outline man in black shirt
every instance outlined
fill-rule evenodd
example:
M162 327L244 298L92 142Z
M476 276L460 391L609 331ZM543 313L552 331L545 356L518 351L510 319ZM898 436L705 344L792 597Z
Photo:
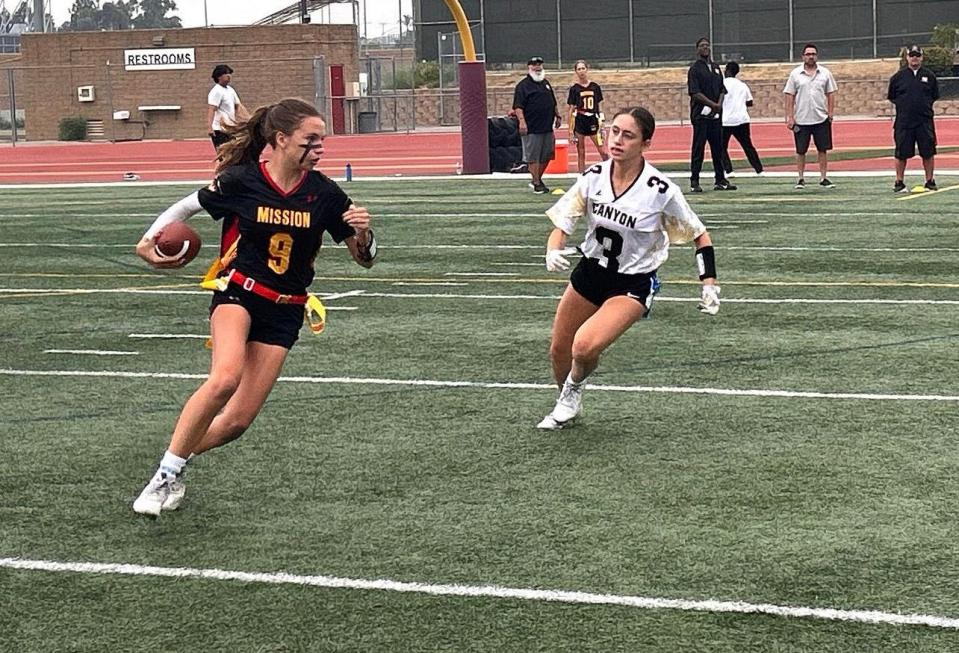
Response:
M921 46L913 45L907 49L907 65L890 78L888 97L896 106L896 115L894 126L896 177L894 192L903 192L907 190L904 179L907 160L914 156L917 144L925 171L925 190L938 190L934 178L934 156L936 152L936 140L933 104L940 96L936 77L931 70L923 66L923 52Z
M542 181L542 175L548 162L553 159L555 145L553 131L554 126L560 127L562 120L551 85L546 79L541 56L528 59L528 75L517 84L514 91L513 109L519 122L519 131L522 141L524 159L528 165L532 180L530 186L536 194L549 194L549 190Z
M737 188L726 180L723 165L722 105L725 90L722 71L718 65L710 59L711 46L708 38L703 37L696 42L698 59L689 67L687 79L688 93L690 97L691 117L693 136L691 156L691 177L690 182L691 192L702 192L699 179L704 157L706 143L709 143L715 178L714 190L733 190Z

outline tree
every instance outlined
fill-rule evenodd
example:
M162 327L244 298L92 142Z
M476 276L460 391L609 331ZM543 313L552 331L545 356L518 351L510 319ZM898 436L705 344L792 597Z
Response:
M177 8L175 0L138 0L140 13L133 20L133 27L138 29L157 28L178 28L182 27L181 19L177 16L165 16L169 12L175 12Z
M136 5L136 0L131 0L127 2L119 0L116 2L105 2L99 12L98 17L99 28L103 30L125 30L131 28L133 19L132 14Z
M60 31L88 31L160 28L177 28L182 27L180 18L176 16L167 16L166 14L177 9L175 0L111 0L100 5L100 0L74 0L71 10L71 19L60 26Z
M70 10L71 17L69 22L65 22L60 28L65 31L93 31L99 29L98 19L99 9L98 0L75 0Z

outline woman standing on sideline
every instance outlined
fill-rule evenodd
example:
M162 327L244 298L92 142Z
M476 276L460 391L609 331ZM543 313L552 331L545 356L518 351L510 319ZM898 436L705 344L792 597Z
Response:
M355 205L332 180L314 169L322 154L327 127L314 106L299 99L285 99L275 104L258 108L249 120L230 130L234 138L221 146L218 175L211 185L180 200L161 214L136 246L138 255L156 268L180 267L183 261L159 256L154 250L155 235L167 224L184 220L204 208L214 219L234 219L238 237L235 256L225 269L211 303L212 362L209 376L185 403L158 469L132 505L136 513L153 516L178 507L184 496L182 476L187 459L240 437L256 417L276 381L303 322L308 287L314 276L313 263L325 231L335 242L345 242L354 260L363 267L371 267L377 251L369 212ZM274 149L269 162L258 161L267 143ZM230 244L225 234L223 248Z
M602 89L598 84L588 79L588 67L585 61L580 60L575 63L574 69L577 80L569 88L567 103L569 107L569 140L576 144L577 154L578 171L581 175L585 170L585 139L590 138L603 161L607 160L608 156L603 146L600 121L600 104L603 99Z
M658 284L655 272L668 258L669 245L694 241L702 289L699 310L715 316L720 304L713 245L705 227L687 203L679 188L644 159L644 153L649 149L655 128L654 118L646 108L636 107L618 113L614 118L608 143L611 159L591 167L547 213L554 227L547 241L546 266L550 272L570 269L564 248L580 217L587 217L587 232L580 247L583 257L573 271L554 318L550 351L552 370L561 393L552 411L536 427L542 429L559 429L568 425L581 412L582 396L588 376L597 368L601 354L649 310Z

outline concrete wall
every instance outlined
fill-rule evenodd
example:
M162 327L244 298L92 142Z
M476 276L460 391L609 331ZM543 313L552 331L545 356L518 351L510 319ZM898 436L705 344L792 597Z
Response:
M28 135L31 140L56 140L59 120L70 115L103 121L105 138L118 140L143 137L145 126L134 122L146 120L146 138L180 138L205 137L208 132L206 98L213 83L210 75L215 64L226 63L235 69L232 84L248 109L292 95L314 102L319 92L316 77L329 89L329 65L343 65L347 91L358 78L355 26L318 24L245 27L32 34L23 35L21 58L16 63L24 78L17 88L17 103L26 109ZM154 40L162 39L163 47L195 47L196 69L189 70L126 71L122 65L124 49L155 48ZM94 85L95 102L78 102L77 86ZM138 106L179 105L179 110L140 112ZM113 110L129 110L131 121L113 120ZM325 70L314 70L314 58L324 56ZM321 101L320 111L329 115L328 103Z

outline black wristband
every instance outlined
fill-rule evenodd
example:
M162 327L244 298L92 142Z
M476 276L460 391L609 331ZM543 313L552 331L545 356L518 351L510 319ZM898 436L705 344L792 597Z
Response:
M713 246L709 245L700 248L696 250L696 261L699 274L699 279L703 280L707 278L716 278L715 254Z

